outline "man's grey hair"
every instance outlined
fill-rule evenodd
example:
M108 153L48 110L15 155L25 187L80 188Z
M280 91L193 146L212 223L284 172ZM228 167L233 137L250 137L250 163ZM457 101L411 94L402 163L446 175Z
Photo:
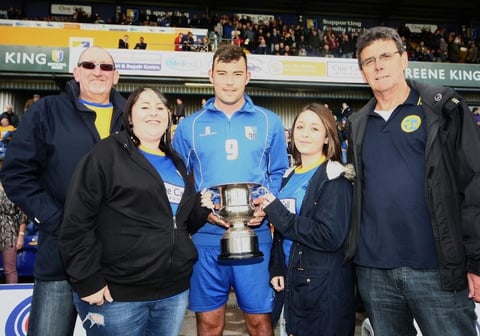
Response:
M356 54L358 62L359 68L362 69L362 61L360 57L361 52L375 41L380 40L393 40L395 43L399 52L404 53L403 42L401 38L396 29L382 26L372 27L374 28L367 29L359 36L356 45Z

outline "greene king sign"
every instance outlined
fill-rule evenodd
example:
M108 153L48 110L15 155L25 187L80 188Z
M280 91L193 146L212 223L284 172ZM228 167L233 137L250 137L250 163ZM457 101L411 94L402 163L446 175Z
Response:
M2 71L53 72L68 72L69 48L38 47L30 47L26 48L17 46L0 46L0 70Z

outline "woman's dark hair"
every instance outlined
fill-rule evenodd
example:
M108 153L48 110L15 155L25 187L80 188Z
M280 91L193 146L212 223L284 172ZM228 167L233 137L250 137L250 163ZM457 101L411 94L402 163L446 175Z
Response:
M157 95L157 96L161 101L168 109L168 101L158 88L150 87L140 87L133 91L129 96L126 103L125 110L123 114L123 125L128 134L132 140L135 146L139 146L141 142L139 138L135 135L133 130L133 126L130 122L131 117L132 113L132 109L134 105L137 101L140 95L145 91L150 90ZM171 131L172 119L171 114L169 109L168 112L168 124L164 136L162 136L159 146L159 149L163 151L167 156L171 156L173 152L171 144Z
M328 143L324 144L322 152L325 154L327 160L337 161L341 162L341 147L338 135L337 125L334 117L330 109L329 109L322 104L316 103L312 103L303 107L299 113L296 116L293 122L291 136L291 141L293 145L292 150L292 154L296 165L301 165L301 155L295 145L295 141L296 131L295 127L298 119L301 114L306 111L311 111L317 114L326 129L326 136L328 139Z

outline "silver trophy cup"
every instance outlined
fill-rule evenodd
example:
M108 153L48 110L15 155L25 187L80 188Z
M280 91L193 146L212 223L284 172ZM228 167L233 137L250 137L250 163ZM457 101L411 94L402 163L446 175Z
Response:
M254 191L263 188L259 184L245 183L239 183L237 184L230 184L217 186L220 204L220 208L218 214L221 218L230 223L230 228L226 231L221 239L221 252L217 259L222 260L234 260L263 257L263 253L259 249L258 237L252 229L247 226L247 222L252 218L255 208L252 202L253 200L252 195Z

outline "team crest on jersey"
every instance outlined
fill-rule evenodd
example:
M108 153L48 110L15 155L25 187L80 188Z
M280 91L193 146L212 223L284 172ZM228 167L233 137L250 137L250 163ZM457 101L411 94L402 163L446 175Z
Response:
M256 138L257 134L257 130L255 126L245 126L245 137L250 140L254 140Z
M410 133L416 131L421 125L422 121L420 117L417 115L409 115L405 117L404 118L401 123L401 128L403 132Z

